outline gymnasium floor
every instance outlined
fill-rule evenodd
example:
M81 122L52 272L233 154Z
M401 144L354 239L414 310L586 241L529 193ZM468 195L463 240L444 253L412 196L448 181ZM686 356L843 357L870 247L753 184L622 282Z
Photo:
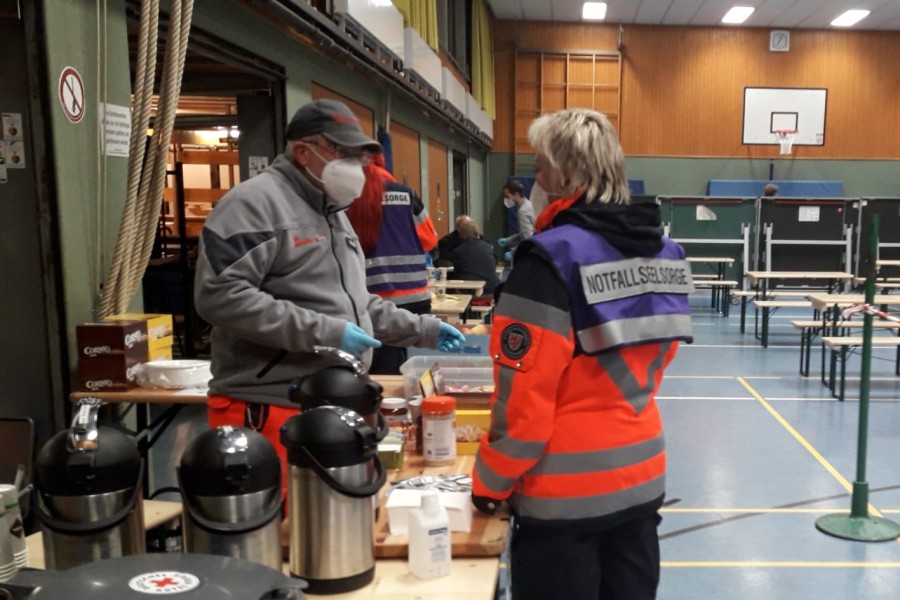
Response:
M792 318L810 318L808 311L778 312L773 316L769 349L762 348L754 336L751 310L746 334L739 333L739 309L727 319L711 312L708 294L693 296L695 344L683 346L667 373L658 398L665 421L669 463L667 504L660 529L663 567L658 600L871 600L900 598L900 541L870 543L841 540L818 532L814 523L821 515L850 511L850 484L856 476L859 356L853 357L848 367L847 402L837 402L820 380L819 348L813 350L810 377L799 376L799 335L789 323ZM893 350L877 350L873 356L867 471L870 504L885 516L900 522L900 380L894 375ZM206 425L203 406L188 406L161 440L161 448L181 448ZM158 486L175 484L165 478L174 471L175 455L154 462Z
M897 599L900 595L900 541L864 542L842 540L819 532L814 523L822 515L849 511L851 483L856 477L860 358L855 355L848 365L847 401L838 403L820 381L819 348L814 348L809 378L799 375L799 335L790 324L791 319L810 317L809 311L778 312L773 316L769 348L762 348L753 335L752 314L745 334L739 333L739 310L725 320L708 309L708 296L693 297L695 344L683 346L667 373L658 398L665 422L669 462L667 505L660 530L663 567L659 600L729 600L733 599L798 600ZM894 349L873 352L867 466L870 505L889 519L900 521L900 381L894 374Z

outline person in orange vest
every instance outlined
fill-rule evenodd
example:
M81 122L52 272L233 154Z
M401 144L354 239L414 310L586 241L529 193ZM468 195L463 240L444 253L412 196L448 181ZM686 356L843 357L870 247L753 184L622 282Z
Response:
M481 440L473 476L473 502L478 509L491 514L505 500L513 512L510 565L512 596L518 600L561 598L568 600L647 600L655 598L659 577L658 511L665 495L666 459L662 420L654 397L681 341L693 341L688 296L694 287L683 248L664 236L657 204L630 202L622 150L613 127L603 114L585 109L567 109L539 117L530 125L529 140L536 152L536 192L532 193L539 233L518 245L509 277L498 298L490 344L496 389L491 399L491 428Z
M423 315L431 313L431 294L428 284L428 253L436 247L438 239L434 225L423 202L412 188L398 183L391 173L386 170L383 155L375 154L370 162L363 167L366 179L361 195L347 210L347 215L359 238L365 258L367 290L415 314ZM370 374L399 374L399 367L406 359L406 347L385 345L375 349Z

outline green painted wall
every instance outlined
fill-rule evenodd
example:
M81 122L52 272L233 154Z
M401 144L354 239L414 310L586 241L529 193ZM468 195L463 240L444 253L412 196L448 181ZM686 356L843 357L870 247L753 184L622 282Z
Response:
M47 85L55 97L61 72L67 67L74 67L80 74L84 84L84 117L75 124L67 119L58 98L49 98L50 120L48 127L55 168L59 230L65 312L70 339L69 354L75 366L74 324L94 320L102 280L110 264L125 198L127 158L101 156L97 103L103 102L130 107L130 89L124 0L107 0L108 13L105 17L98 12L98 3L63 0L44 0L43 7L46 45L44 49L48 66Z

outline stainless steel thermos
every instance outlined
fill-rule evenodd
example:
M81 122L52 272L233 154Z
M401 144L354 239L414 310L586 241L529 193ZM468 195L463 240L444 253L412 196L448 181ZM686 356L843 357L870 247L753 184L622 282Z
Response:
M385 482L386 474L384 466L377 454L377 433L356 411L336 406L322 406L306 410L288 421L281 432L281 439L288 452L289 471L290 573L309 581L309 593L342 593L363 587L373 580L375 571L373 499Z
M245 559L281 571L280 525L282 509L281 488L281 471L278 457L270 442L260 434L248 428L223 426L203 433L191 442L182 456L178 473L183 499L185 547L187 552L213 554Z
M64 569L97 560L145 552L145 535L142 510L142 485L143 462L135 442L116 429L96 425L100 400L90 399L79 404L69 430L58 433L43 446L37 459L35 471L35 484L38 501L36 515L42 526L46 567L53 569Z
M304 411L319 406L333 405L348 408L356 412L377 432L379 441L389 432L384 418L379 409L383 397L381 384L371 379L361 362L352 355L338 349L320 346L315 348L316 354L335 359L333 364L294 380L289 389L289 399Z

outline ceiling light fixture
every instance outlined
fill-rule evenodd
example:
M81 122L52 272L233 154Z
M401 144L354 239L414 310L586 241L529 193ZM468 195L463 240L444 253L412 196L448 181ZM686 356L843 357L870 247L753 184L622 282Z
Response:
M854 10L848 10L836 18L831 23L831 25L837 27L849 27L854 25L870 14L869 10L852 9Z
M606 15L607 5L605 2L584 2L583 7L582 16L584 20L604 20Z
M728 11L722 19L722 23L731 24L740 24L746 21L755 10L755 7L741 6L734 6Z

